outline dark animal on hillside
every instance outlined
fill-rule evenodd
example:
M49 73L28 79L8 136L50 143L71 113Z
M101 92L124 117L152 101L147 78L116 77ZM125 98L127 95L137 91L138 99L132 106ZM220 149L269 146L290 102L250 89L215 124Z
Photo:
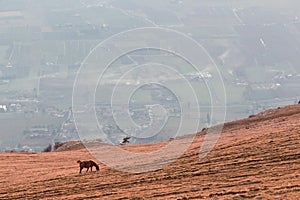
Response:
M87 172L86 170L87 173L90 167L91 171L92 172L93 165L94 166L95 166L97 171L99 171L99 167L95 162L91 160L87 161L82 161L78 160L77 163L79 164L80 170L79 172L80 174L83 168L87 168Z
M120 143L123 144L129 143L129 139L132 137L126 137L122 139L124 140Z

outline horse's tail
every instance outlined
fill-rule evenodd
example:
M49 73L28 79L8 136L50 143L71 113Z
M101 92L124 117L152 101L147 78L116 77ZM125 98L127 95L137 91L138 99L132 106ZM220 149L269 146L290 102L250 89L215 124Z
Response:
M91 162L93 166L95 166L97 171L99 171L99 165L94 162L95 161L90 160L90 162Z

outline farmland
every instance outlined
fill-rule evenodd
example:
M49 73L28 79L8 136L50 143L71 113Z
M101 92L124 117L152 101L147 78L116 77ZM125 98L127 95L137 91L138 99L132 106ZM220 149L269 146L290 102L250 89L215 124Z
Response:
M0 122L5 124L9 121L21 122L25 113L32 112L38 116L35 123L25 126L26 118L19 128L7 125L1 134L1 141L10 141L11 149L21 141L19 133L36 125L45 126L54 123L64 127L64 123L74 122L72 117L51 119L55 116L61 116L72 108L72 97L78 71L91 61L98 73L107 67L104 87L95 86L84 92L95 94L95 103L109 107L112 92L118 82L120 99L127 99L129 88L139 87L131 98L131 102L137 110L142 108L147 112L146 106L158 103L169 108L169 103L179 107L179 99L173 98L170 103L167 95L160 96L160 92L155 89L147 90L141 83L155 79L160 83L181 92L183 107L189 108L189 113L192 119L200 115L200 129L208 125L207 116L211 111L210 107L214 102L217 108L222 102L226 102L227 114L225 121L229 121L257 113L265 109L297 102L300 96L299 59L300 31L298 17L297 2L291 0L290 4L282 5L278 3L262 3L258 1L227 1L160 1L156 0L151 2L131 0L125 2L120 0L99 2L91 0L79 1L29 1L13 0L0 2L0 106L7 108L7 113L0 113ZM134 41L135 37L124 38L117 44L107 45L107 55L137 46L145 46L145 49L139 49L117 58L110 66L102 66L103 58L98 54L97 45L114 35L121 32L144 27L154 27L180 32L184 38L189 38L196 42L203 48L203 52L195 52L179 38L170 38L163 34L161 38L155 38L152 33L146 33L141 41ZM172 53L183 51L187 55L197 55L199 62L204 64L195 67L183 60L184 56ZM180 75L175 78L163 70L153 71L146 70L150 63L154 66L167 66ZM77 131L60 129L62 138L71 139L77 137ZM225 108L220 108L215 114L216 118L211 120L218 124ZM149 50L149 46L166 46L171 43L173 49ZM200 104L189 103L191 87ZM110 118L104 120L103 126L114 126L115 122ZM219 73L223 83L216 84ZM176 120L170 123L176 129ZM86 79L86 84L92 83L93 80ZM200 106L201 113L194 111ZM42 114L42 110L47 111L47 115ZM117 134L115 140L123 135ZM129 75L123 81L123 75ZM226 100L221 96L225 92ZM16 136L13 143L11 136ZM138 69L138 72L128 73ZM49 122L42 117L48 118ZM207 62L211 58L211 63ZM11 135L6 135L10 131Z

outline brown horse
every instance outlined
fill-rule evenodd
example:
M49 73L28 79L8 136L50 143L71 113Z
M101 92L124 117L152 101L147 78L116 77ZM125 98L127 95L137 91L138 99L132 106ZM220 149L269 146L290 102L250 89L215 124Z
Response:
M91 160L87 161L82 161L78 160L77 163L79 164L80 170L79 172L80 174L83 168L87 168L87 172L86 170L87 173L90 167L91 171L92 171L93 166L95 166L97 171L99 171L99 167L95 162Z

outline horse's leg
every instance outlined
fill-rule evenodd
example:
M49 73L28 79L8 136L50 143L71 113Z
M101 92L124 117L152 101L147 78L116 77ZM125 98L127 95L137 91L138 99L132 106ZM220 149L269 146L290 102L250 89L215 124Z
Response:
M88 173L89 168L88 166L86 173L87 171Z
M80 166L80 172L78 173L81 173L82 169Z
M94 166L91 166L91 173L92 171L92 167Z

